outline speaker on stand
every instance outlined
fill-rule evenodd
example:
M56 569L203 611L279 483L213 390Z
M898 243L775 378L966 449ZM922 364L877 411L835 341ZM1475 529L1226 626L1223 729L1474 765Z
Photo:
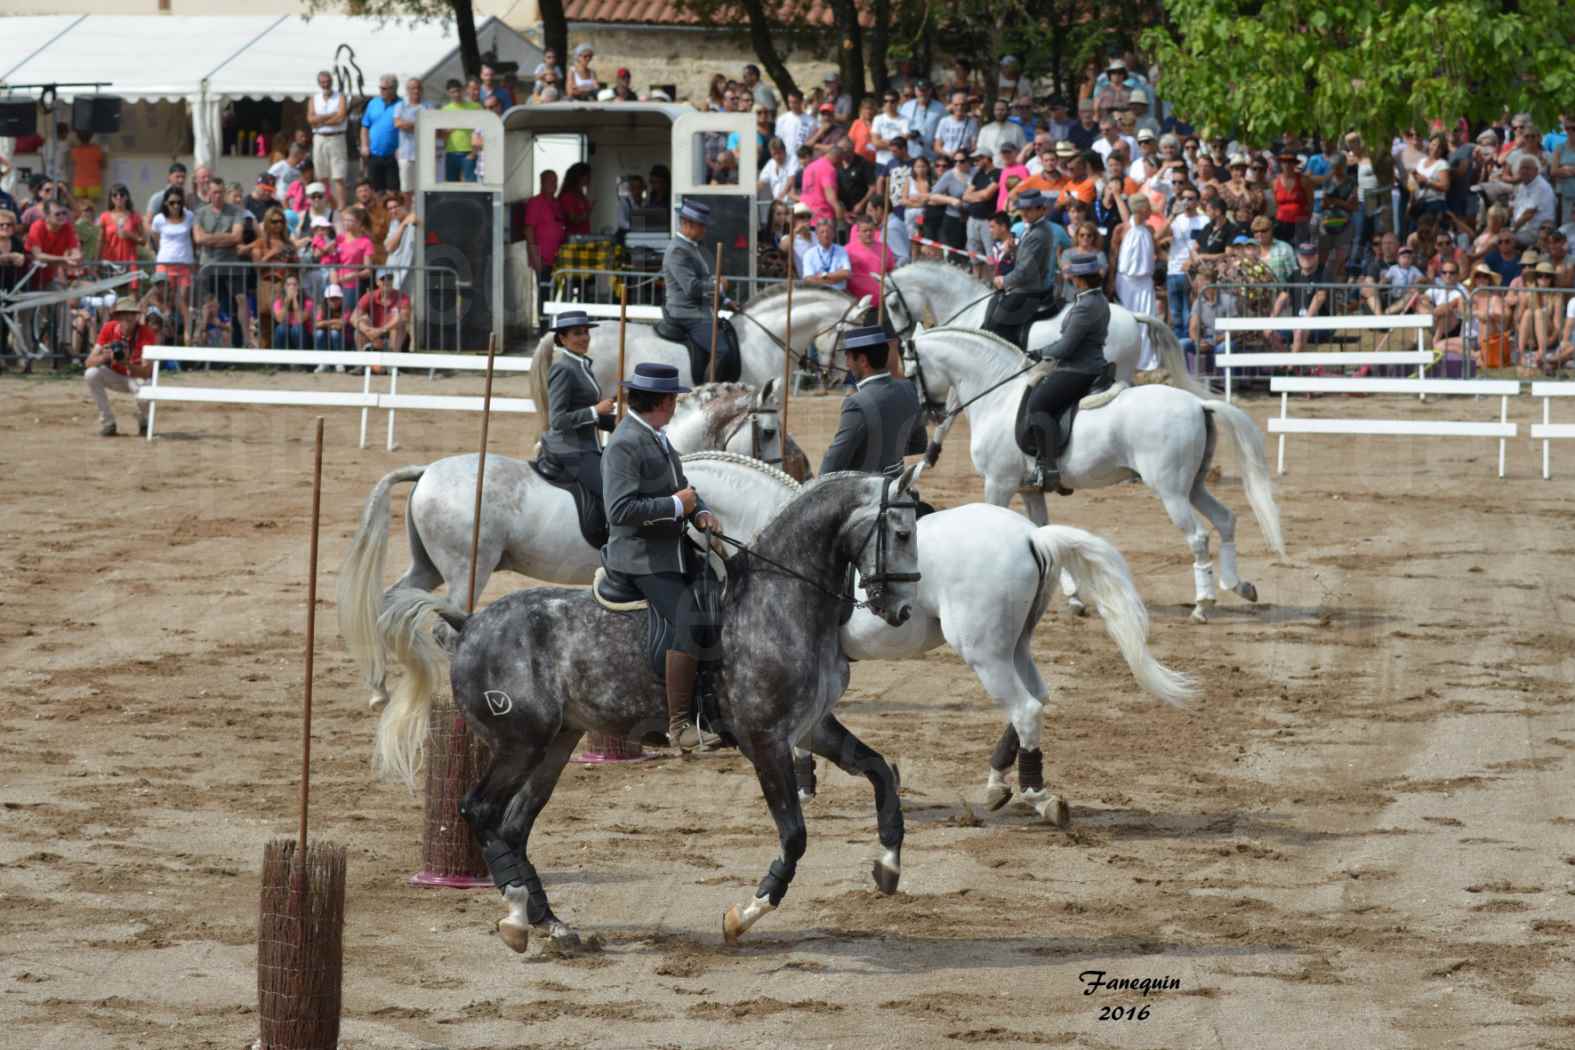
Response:
M35 135L37 131L37 106L32 98L25 96L0 96L0 137L20 138Z
M123 99L115 96L78 96L72 100L71 130L96 134L115 134L120 130Z
M413 289L413 299L420 295L421 349L435 351L484 350L505 305L500 301L502 228L501 193L472 190L430 190L421 192L420 210L422 243L418 289Z

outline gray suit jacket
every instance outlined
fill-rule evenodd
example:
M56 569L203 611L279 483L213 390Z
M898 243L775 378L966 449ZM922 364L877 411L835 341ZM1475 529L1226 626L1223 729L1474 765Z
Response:
M664 446L654 431L631 411L618 426L602 453L602 478L610 536L601 556L605 566L612 570L635 575L663 572L685 572L688 564L683 537L683 521L675 517L674 493L689 486L678 454ZM706 507L698 499L695 514Z
M588 360L560 349L555 355L549 374L548 430L542 434L542 446L551 453L561 456L582 452L598 452L597 419L593 406L603 398Z
M927 437L918 396L912 384L884 373L867 379L844 401L837 432L821 463L820 474L848 470L872 473L885 473L901 465L905 455L922 453L926 449Z
M1065 312L1059 340L1039 352L1041 359L1058 361L1057 369L1083 374L1101 374L1107 365L1103 352L1110 318L1110 307L1102 291L1096 288L1079 294L1075 302Z
M711 261L701 247L680 237L676 236L664 255L662 271L665 292L663 311L664 317L673 320L707 319L711 317L715 283Z
M1047 288L1052 242L1052 238L1047 219L1042 219L1028 226L1019 242L1013 269L1003 280L1004 291L1033 294L1037 295Z

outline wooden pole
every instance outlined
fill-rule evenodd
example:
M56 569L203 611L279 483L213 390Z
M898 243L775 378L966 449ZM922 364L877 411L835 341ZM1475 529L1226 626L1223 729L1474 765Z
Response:
M626 279L621 286L618 343L618 363L616 377L615 396L616 400L615 413L617 420L621 422L626 408L626 399L622 383L625 378L626 358L626 342L628 291L628 280Z
M476 484L467 607L467 613L475 610L476 594L477 565L479 554L479 538L482 516L484 477L488 443L488 435L490 420L490 404L493 382L495 354L495 337L489 336L481 437Z
M788 415L789 397L792 387L793 358L792 349L792 309L794 282L790 274L787 281L784 344L784 365L782 399L779 419L781 439L785 448L788 432Z
M324 427L324 416L316 419L313 483L308 570L302 741L302 770L300 792L298 844L295 856L304 861L307 845L314 662L315 621L322 466Z
M879 244L879 290L877 304L877 326L884 326L884 296L887 268L885 244L882 240Z
M711 351L708 362L706 380L709 384L715 382L718 349L717 340L718 336L720 303L722 280L721 270L722 262L722 245L720 239L716 245L715 258L713 300L713 313L711 331Z

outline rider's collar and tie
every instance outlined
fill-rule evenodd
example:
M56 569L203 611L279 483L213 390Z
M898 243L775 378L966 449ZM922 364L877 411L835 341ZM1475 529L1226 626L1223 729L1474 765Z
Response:
M680 230L675 232L676 238L692 245L699 246L700 243L688 237Z
M883 378L890 379L891 375L889 370L873 373L860 380L856 384L856 388L862 389L868 383L874 380Z

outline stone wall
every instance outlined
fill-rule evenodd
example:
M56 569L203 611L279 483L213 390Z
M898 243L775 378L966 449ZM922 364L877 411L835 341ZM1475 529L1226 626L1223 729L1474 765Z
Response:
M750 46L747 34L727 31L659 27L639 28L631 27L617 28L599 27L581 23L571 27L569 42L570 51L581 42L590 42L596 49L592 65L599 79L610 85L618 68L625 67L632 71L631 85L643 96L653 85L676 84L679 100L705 97L711 77L718 72L738 80L746 63L761 64ZM786 56L786 63L800 88L806 91L820 85L825 73L836 67L807 39Z

